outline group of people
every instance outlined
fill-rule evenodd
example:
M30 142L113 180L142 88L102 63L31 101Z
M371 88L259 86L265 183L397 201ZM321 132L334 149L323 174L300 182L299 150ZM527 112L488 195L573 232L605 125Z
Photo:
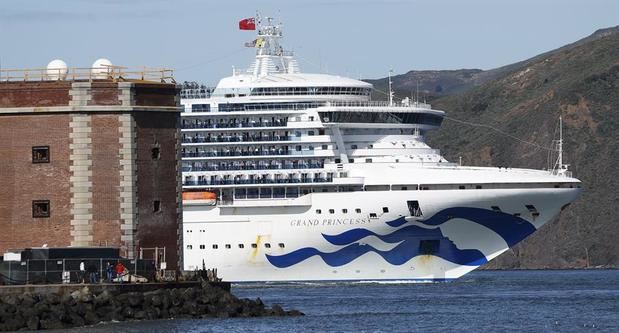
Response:
M78 279L80 283L86 283L86 280L88 277L89 283L98 283L99 279L99 274L97 266L93 263L90 263L87 268L83 260L80 263ZM114 265L107 261L106 270L106 282L111 283L117 278L128 274L129 272L122 262L119 261Z

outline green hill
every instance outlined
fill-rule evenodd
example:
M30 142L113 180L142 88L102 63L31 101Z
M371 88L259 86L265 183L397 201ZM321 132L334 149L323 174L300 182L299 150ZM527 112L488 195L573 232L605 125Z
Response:
M619 160L619 26L598 31L592 35L574 43L521 62L489 71L472 70L450 71L432 71L433 80L425 80L427 93L432 96L434 108L446 110L449 117L470 122L489 125L529 142L542 146L550 146L557 127L559 115L564 119L565 159L576 177L583 182L584 191L582 197L563 212L561 216L525 241L489 264L490 268L555 268L597 266L619 266L619 213L619 172L617 168ZM485 166L492 165L534 168L547 168L548 151L513 139L486 128L461 124L448 118L441 129L428 137L431 147L440 148L448 160L457 161L461 155L464 164ZM395 78L395 91L409 91L410 82L416 82L423 72L417 71ZM440 92L430 93L433 85L443 87Z

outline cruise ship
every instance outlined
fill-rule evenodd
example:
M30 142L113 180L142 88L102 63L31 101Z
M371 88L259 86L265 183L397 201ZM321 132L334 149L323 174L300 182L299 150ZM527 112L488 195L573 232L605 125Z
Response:
M256 17L242 21L241 29L257 31L256 39L245 45L255 48L255 59L246 71L233 71L232 76L221 79L213 90L198 86L185 88L180 94L184 111L181 116L183 199L183 264L185 270L216 269L219 277L232 282L291 281L392 280L444 281L458 278L491 260L530 235L553 218L579 196L582 184L571 175L561 159L551 170L464 166L446 161L439 151L428 146L424 139L428 132L439 129L445 112L411 99L382 101L371 101L372 84L336 75L302 73L292 53L282 47L283 26L272 19Z

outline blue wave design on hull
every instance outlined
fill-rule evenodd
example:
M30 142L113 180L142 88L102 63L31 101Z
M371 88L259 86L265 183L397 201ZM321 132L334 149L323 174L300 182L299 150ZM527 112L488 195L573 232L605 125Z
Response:
M367 229L357 228L335 235L323 235L326 241L332 244L345 247L333 252L323 252L311 247L302 248L283 255L266 255L269 262L280 269L292 266L314 256L319 256L328 265L334 267L342 266L369 252L374 252L381 256L384 260L393 265L401 265L420 254L420 240L439 240L439 247L432 255L460 265L478 266L487 263L487 258L477 249L458 249L453 242L444 236L439 228L426 229L415 225L411 225L396 230L386 235L381 235ZM463 207L455 207L442 210L427 220L418 220L425 225L437 227L454 218L466 219L479 224L490 229L503 238L510 247L525 238L536 230L534 226L524 219L500 212L477 208ZM368 236L374 236L387 243L401 243L389 251L381 251L369 245L362 245L357 242ZM390 226L396 228L406 224L405 217L400 218L385 223Z

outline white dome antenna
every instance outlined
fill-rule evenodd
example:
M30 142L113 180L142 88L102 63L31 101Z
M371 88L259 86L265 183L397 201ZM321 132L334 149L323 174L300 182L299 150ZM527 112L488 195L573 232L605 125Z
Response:
M103 58L99 58L101 59L98 59L92 64L91 69L92 77L95 79L105 79L109 77L112 71L113 64L110 60Z
M68 69L67 64L62 60L58 59L54 59L47 65L46 76L48 80L63 80L67 77Z

